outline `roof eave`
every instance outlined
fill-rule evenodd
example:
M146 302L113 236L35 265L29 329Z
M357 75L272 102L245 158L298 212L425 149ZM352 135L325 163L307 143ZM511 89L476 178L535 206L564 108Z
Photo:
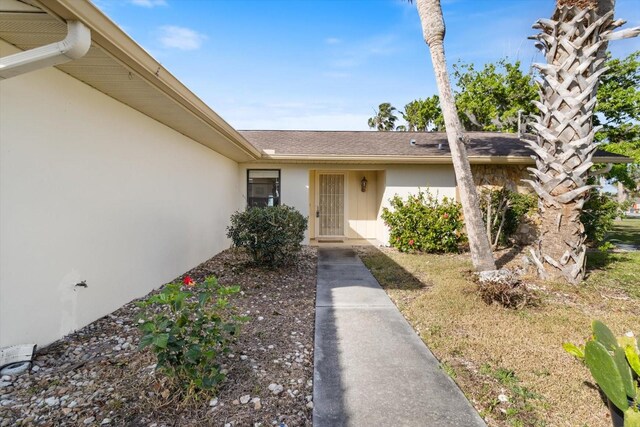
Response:
M321 163L360 164L364 163L371 164L451 164L452 160L450 155L446 156L410 156L388 155L317 155L289 154L271 155L263 154L260 160L263 161L289 163ZM468 156L470 164L511 164L532 165L536 163L531 156ZM625 157L614 157L601 156L592 158L594 163L631 163L632 159Z
M309 163L356 163L397 164L452 164L451 156L411 156L389 155L296 155L292 154L272 155L263 154L261 160L274 162ZM528 157L511 156L505 157L473 156L469 156L470 163L475 164L529 164L533 163L532 159Z
M261 152L225 121L125 33L112 21L98 9L88 1L66 0L40 0L34 2L43 9L65 21L72 20L79 20L91 29L93 42L114 58L122 63L175 102L179 104L208 125L243 153L248 159L239 157L234 160L258 160L261 156ZM197 141L206 145L206 141Z

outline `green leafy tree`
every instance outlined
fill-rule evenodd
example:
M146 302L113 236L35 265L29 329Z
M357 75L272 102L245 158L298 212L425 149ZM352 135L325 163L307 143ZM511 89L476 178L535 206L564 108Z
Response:
M466 130L487 131L504 131L513 132L517 130L518 111L522 110L525 113L533 113L535 108L531 101L536 99L538 95L533 76L522 72L519 61L511 63L504 59L494 63L488 63L480 70L476 70L474 64L455 64L453 75L458 89L455 96L457 108L461 119Z
M513 132L517 130L518 110L528 114L535 112L535 107L531 102L539 97L532 74L523 72L519 61L511 63L506 58L495 63L489 63L477 71L474 64L455 64L452 76L457 88L454 94L458 113L465 130L470 131L500 131ZM398 126L397 130L420 131L436 130L445 131L444 121L438 94L425 99L417 99L409 102L401 113L407 124L406 126ZM374 121L376 117L369 119L369 127L379 126L380 121Z
M444 118L443 118L438 95L433 95L425 99L417 99L412 101L405 105L404 109L401 113L407 124L404 130L411 131L423 131L436 130L440 131L444 130Z
M623 59L609 59L605 65L609 68L602 78L597 94L598 102L594 119L595 125L601 125L602 129L596 133L596 139L603 144L603 148L607 151L627 156L633 159L633 163L614 165L606 177L612 180L621 183L629 190L636 190L640 180L640 51L636 51Z
M385 102L380 104L375 116L368 119L368 124L370 128L374 128L380 131L391 131L395 130L395 124L398 119L394 112L398 110L390 104Z

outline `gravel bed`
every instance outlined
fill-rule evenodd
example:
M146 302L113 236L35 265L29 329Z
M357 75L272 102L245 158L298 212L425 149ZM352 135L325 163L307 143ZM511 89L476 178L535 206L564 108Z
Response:
M311 426L312 407L313 349L317 252L314 248L305 247L294 265L271 272L251 266L244 252L234 249L224 251L185 274L199 281L210 275L216 275L221 283L240 285L242 292L233 298L233 303L250 318L224 362L228 377L215 398L206 395L183 403L167 380L155 372L154 358L150 351L137 351L140 334L136 326L137 306L132 302L37 352L31 372L0 378L0 427L19 425L57 426L68 425L91 426L235 426Z

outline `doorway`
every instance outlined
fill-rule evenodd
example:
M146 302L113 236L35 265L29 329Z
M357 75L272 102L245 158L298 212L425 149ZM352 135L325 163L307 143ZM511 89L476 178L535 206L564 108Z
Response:
M318 174L316 199L318 203L316 210L316 215L317 219L316 224L318 237L345 237L345 188L346 174L342 172L330 172L332 173L319 172Z

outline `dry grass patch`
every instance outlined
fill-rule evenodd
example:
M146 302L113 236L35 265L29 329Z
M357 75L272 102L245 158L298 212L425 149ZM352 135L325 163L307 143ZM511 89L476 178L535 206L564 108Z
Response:
M562 342L584 342L590 331L590 321L595 318L603 320L617 333L629 330L640 331L640 304L634 291L627 292L619 286L612 288L604 281L591 281L580 287L549 283L535 283L540 304L519 310L507 309L496 304L488 305L481 300L470 272L471 266L466 255L402 254L394 250L368 248L361 251L361 257L404 315L443 364L443 368L452 376L491 426L535 426L540 425L565 426L610 426L608 412L591 380L589 371L562 350Z

